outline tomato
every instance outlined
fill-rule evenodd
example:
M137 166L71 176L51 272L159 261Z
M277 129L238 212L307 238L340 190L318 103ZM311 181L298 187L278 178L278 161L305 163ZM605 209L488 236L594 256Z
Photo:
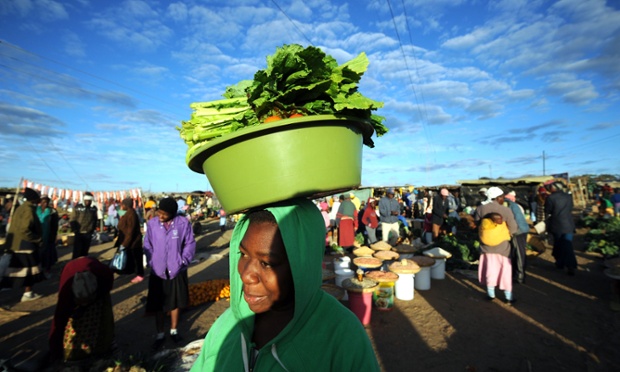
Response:
M272 115L274 116L267 117L264 121L263 123L267 123L277 121L282 119L282 118L276 115Z
M297 118L305 116L299 113L295 113L291 115L290 114L289 118Z

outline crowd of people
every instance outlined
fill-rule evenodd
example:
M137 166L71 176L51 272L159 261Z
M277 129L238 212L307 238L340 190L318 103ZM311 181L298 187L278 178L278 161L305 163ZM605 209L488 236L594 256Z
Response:
M574 275L577 265L572 243L575 226L572 214L573 202L565 184L559 181L538 187L527 195L521 195L519 200L526 200L527 204L521 205L514 190L504 190L496 186L480 189L477 197L469 199L473 202L469 206L460 191L443 188L436 190L401 190L390 188L377 191L356 209L351 201L355 194L345 194L315 201L317 206L330 220L325 219L327 248L335 243L346 250L351 250L357 234L363 238L366 245L375 243L380 240L396 245L407 238L420 237L426 245L434 242L442 235L456 232L457 221L465 214L473 216L474 226L481 233L479 276L480 283L487 288L488 299L494 300L496 286L504 291L505 301L511 305L515 300L512 293L512 282L523 284L526 279L526 256L527 236L536 221L546 223L546 230L553 238L553 253L558 269L566 270L569 275ZM483 226L504 226L505 230L500 241L494 240L490 243L482 239ZM412 220L423 220L422 231L413 231ZM493 215L502 220L498 223L492 219Z
M177 329L180 311L188 305L189 297L187 269L193 259L196 245L192 228L192 223L184 203L180 203L178 198L166 197L157 202L152 196L145 204L145 222L144 229L135 207L137 201L128 197L121 201L116 211L116 201L110 200L110 209L114 208L115 214L108 212L107 220L116 219L116 239L113 245L119 251L125 251L126 259L122 269L115 270L89 255L90 246L98 223L98 209L93 204L92 193L85 192L82 202L75 205L68 220L68 224L75 237L71 260L62 268L56 308L49 336L49 363L60 363L94 358L112 352L114 337L114 323L110 293L112 289L114 273L121 275L135 275L130 283L141 283L145 277L144 257L150 272L148 279L148 291L145 312L155 315L156 334L153 349L160 349L165 341L164 314L170 314L169 336L176 344L182 340ZM58 259L56 246L59 227L58 211L50 205L49 199L30 188L25 188L11 217L2 254L3 258L9 258L0 283L2 289L23 290L21 302L36 300L43 297L32 289L35 285L51 277L51 268Z
M367 245L381 240L394 245L417 234L427 235L427 243L454 231L449 219L459 219L463 212L472 216L479 231L481 254L478 279L486 289L488 300L496 300L496 287L503 291L505 303L514 304L513 282L522 283L526 280L526 238L530 228L526 216L528 211L518 203L516 193L496 187L481 190L475 205L467 205L459 190L402 190L391 188L380 190L363 202L351 192L311 202L303 198L277 203L240 216L231 237L231 307L215 322L193 370L212 370L223 367L270 368L277 365L288 370L303 366L318 370L362 368L377 371L378 365L365 331L355 316L334 299L320 289L322 275L320 269L324 248L334 244L352 250L359 235ZM145 311L155 315L154 351L163 347L167 335L175 344L183 340L178 330L180 311L189 304L189 280L187 270L194 257L196 247L191 216L192 208L209 205L209 214L226 218L225 212L207 198L166 197L157 201L152 197L142 206L131 198L105 205L107 225L113 227L116 237L114 247L127 253L125 267L115 273L133 276L131 283L138 284L146 278L143 256L150 271ZM114 333L111 297L114 270L89 256L90 244L100 216L91 194L86 192L82 201L73 208L68 223L75 236L72 258L62 270L57 304L49 337L50 359L64 361L94 357L110 352L113 347ZM26 188L9 226L5 246L12 255L8 269L2 279L2 286L23 290L22 301L31 301L41 297L32 287L44 279L57 259L55 244L60 219L54 208L34 190ZM537 221L544 221L554 241L553 256L559 269L566 269L569 275L575 275L576 260L572 245L574 229L572 197L561 182L555 182L544 187L535 195ZM328 358L311 358L316 350L307 346L304 335L329 334L329 344L336 352ZM424 220L423 229L414 233L411 220ZM170 327L165 329L167 315Z

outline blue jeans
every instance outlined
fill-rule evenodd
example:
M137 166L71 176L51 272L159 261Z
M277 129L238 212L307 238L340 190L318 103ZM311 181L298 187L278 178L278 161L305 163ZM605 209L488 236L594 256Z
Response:
M572 243L573 239L573 233L563 234L553 233L554 239L554 243L553 250L552 254L556 261L556 267L562 269L565 267L569 269L576 269L577 265L576 257L574 252Z

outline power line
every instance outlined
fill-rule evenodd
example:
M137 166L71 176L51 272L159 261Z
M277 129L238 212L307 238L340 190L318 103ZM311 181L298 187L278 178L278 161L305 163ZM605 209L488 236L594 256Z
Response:
M68 160L67 160L62 152L58 150L49 137L48 136L48 141L56 153L58 153L63 159L69 167L78 177L84 184L86 187L86 189L90 189L88 182L84 180L84 179L75 169Z
M429 137L428 129L426 124L427 118L422 112L415 87L415 86L407 60L407 57L404 48L396 22L394 13L391 5L390 0L386 0L388 5L392 19L396 35L398 40L405 65L407 71L407 75L409 79L411 88L413 92L417 107L417 110L420 117L420 121L422 125L424 134L427 142L427 146L430 146L430 149L433 155L433 161L435 161L435 152ZM413 42L412 45L413 48Z
M62 180L59 176L54 170L39 154L32 144L29 139L26 139L26 140L30 147L32 151L39 159L52 173L61 184L66 187L65 183Z
M415 53L415 47L410 26L409 27L408 17L404 0L402 0L403 12L405 18L405 22L409 36L409 39L412 47L412 51L411 53L414 59L414 65L418 81L422 81L419 71L416 54ZM420 89L420 95L422 100L423 106L423 110L425 114L425 118L428 123L428 114L426 108L426 104L423 89Z
M284 11L276 2L275 0L271 0L272 2L280 11L291 23L295 28L306 40L310 45L314 45L313 44L310 40L305 34L293 21Z

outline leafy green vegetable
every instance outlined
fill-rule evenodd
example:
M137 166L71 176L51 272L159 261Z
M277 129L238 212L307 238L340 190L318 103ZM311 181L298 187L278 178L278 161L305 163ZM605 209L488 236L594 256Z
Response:
M612 217L610 218L597 218L596 220L592 220L590 226L597 226L586 233L585 239L588 243L586 247L586 251L591 252L598 252L607 257L619 255L620 251L620 217Z
M466 262L472 262L478 260L480 253L479 248L480 244L477 239L477 235L467 232L460 232L455 235L452 234L440 236L436 241L432 243L429 247L440 247L451 253L456 260L462 260Z
M283 46L277 49L275 54L267 57L267 68L256 72L253 80L244 80L227 88L223 96L227 99L216 101L190 104L194 111L190 120L182 122L182 127L177 127L181 136L190 147L197 146L207 141L243 128L260 124L268 117L275 116L286 118L293 114L299 113L305 115L339 115L357 118L370 123L378 138L389 131L383 124L384 117L372 113L383 106L382 102L375 101L362 95L358 90L358 84L369 63L366 53L362 53L353 59L341 65L332 57L327 55L318 48L310 46L305 48L300 45L294 44ZM364 137L364 144L374 147L369 135Z

